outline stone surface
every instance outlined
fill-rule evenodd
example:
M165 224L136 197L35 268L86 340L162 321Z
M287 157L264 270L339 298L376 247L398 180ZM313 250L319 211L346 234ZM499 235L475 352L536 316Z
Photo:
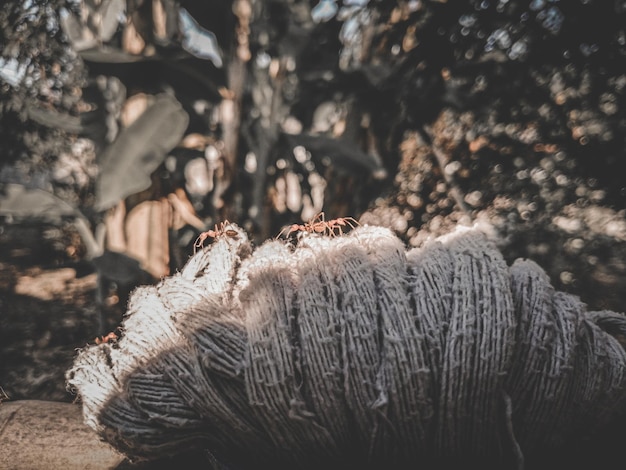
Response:
M36 400L20 400L0 403L0 468L9 470L37 470L41 469L86 470L103 470L116 468L125 459L107 444L99 440L98 436L83 423L81 408L78 404Z

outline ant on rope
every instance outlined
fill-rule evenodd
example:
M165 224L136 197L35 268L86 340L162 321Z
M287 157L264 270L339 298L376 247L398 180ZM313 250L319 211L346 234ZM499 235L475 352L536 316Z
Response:
M118 338L118 336L113 332L109 332L106 336L98 337L95 338L95 342L97 345L112 342L117 342Z
M196 240L194 244L194 254L200 248L202 248L205 240L209 238L217 239L220 235L225 235L232 238L237 238L239 233L235 230L227 228L231 223L227 220L224 221L215 225L213 230L209 230L201 233Z
M344 217L326 221L325 218L324 212L321 212L304 224L293 224L290 226L285 228L278 234L277 238L284 234L286 239L293 233L299 232L306 233L315 233L324 235L335 236L343 234L345 226L353 229L360 224L353 217Z

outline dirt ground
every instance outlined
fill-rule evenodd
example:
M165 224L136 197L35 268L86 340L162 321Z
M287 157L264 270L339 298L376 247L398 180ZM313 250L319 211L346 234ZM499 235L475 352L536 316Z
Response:
M4 225L0 226L0 334L0 393L10 400L34 399L72 402L76 397L66 390L64 374L71 364L77 349L95 340L99 333L100 318L104 318L108 327L112 328L120 321L124 307L115 295L108 296L101 309L96 302L97 275L92 267L78 259L80 239L69 225L62 228L37 224Z

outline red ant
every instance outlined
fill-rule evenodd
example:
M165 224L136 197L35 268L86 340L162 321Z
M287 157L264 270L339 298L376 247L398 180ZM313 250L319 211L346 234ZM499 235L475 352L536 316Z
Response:
M303 225L299 224L293 224L280 232L277 238L280 238L282 234L286 232L285 237L288 238L291 234L296 232L315 233L333 236L339 234L343 234L344 227L348 226L353 229L360 224L353 217L347 217L339 218L328 221L325 220L324 212L320 212L307 223Z
M98 337L95 338L95 343L99 345L100 344L102 344L112 342L116 342L118 338L118 336L113 332L109 332L106 336Z
M232 229L228 229L226 228L230 223L227 219L219 224L215 225L213 230L209 230L204 232L199 235L194 244L194 253L196 253L197 249L202 248L204 242L207 238L211 238L215 239L221 235L225 235L234 238L238 238L238 232Z

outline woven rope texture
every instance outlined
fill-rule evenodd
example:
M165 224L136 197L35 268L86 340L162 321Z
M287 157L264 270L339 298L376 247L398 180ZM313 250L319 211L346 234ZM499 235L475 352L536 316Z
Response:
M437 456L488 456L498 459L560 445L573 437L605 425L616 411L624 411L626 395L626 353L614 335L626 333L626 317L614 312L589 312L577 297L554 290L542 269L531 261L519 260L509 267L493 243L478 229L460 229L409 251L387 228L362 226L343 236L310 235L301 237L296 246L275 239L253 248L243 230L231 223L228 233L192 257L182 271L153 286L137 288L130 299L119 342L88 346L79 352L67 376L68 384L81 398L86 422L113 446L135 459L154 459L192 448L206 449L233 468L256 468L263 463L304 468L336 462L410 463Z

